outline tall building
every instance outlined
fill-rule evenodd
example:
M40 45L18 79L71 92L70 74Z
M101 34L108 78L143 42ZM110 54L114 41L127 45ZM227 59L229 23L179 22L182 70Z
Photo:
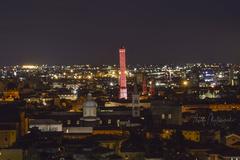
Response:
M143 73L139 72L135 74L136 82L137 85L141 85L143 83L144 75Z
M235 85L234 76L234 69L232 66L229 70L229 84L230 86L234 86Z
M140 100L138 92L137 85L136 86L135 84L134 89L132 96L132 116L135 117L140 117Z
M199 67L195 66L196 67L192 67L191 71L189 72L188 77L189 78L191 87L199 87L200 78L199 77L201 70Z
M155 94L155 82L153 78L150 82L149 94L152 96L156 95Z
M142 84L142 95L147 95L148 91L147 90L147 81L145 76L144 76Z
M119 53L120 69L120 83L119 81L120 88L119 99L127 99L127 89L126 74L126 55L125 51L126 51L124 47L122 47L119 49Z

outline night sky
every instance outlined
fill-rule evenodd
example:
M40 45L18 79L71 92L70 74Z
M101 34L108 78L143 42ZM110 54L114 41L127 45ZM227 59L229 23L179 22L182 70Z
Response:
M144 0L56 0L0 0L0 64L25 64L27 63L36 64L109 64L118 63L118 48L124 43L127 50L127 62L133 64L156 64L196 62L227 62L240 63L240 0Z

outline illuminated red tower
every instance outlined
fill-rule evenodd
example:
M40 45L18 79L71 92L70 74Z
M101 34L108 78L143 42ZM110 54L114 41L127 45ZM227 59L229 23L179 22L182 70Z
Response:
M119 98L122 99L127 99L127 89L126 74L126 58L125 49L126 48L122 47L119 49L119 53L120 69L120 82L119 80L120 89Z
M142 87L142 95L147 95L147 82L145 77L143 78Z
M155 94L155 84L153 79L151 82L150 80L150 87L149 91L151 96L154 96Z

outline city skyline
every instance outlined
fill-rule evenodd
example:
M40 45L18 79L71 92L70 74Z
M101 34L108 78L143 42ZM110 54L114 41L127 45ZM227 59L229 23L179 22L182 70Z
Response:
M0 40L1 44L0 51L1 56L0 65L35 63L42 64L117 64L118 49L123 42L128 50L128 64L156 64L198 62L226 62L239 63L240 56L239 51L239 23L240 11L238 10L239 2L235 1L204 1L194 2L187 0L180 2L176 0L166 2L162 1L151 1L147 3L144 1L125 1L113 2L109 1L93 2L87 2L71 1L67 3L63 1L47 1L31 2L14 0L10 1L0 2L1 10L1 36Z
M180 160L240 160L240 46L240 1L214 0L203 0L199 1L189 0L123 0L119 1L107 0L90 1L78 0L9 0L0 2L0 153L0 160Z

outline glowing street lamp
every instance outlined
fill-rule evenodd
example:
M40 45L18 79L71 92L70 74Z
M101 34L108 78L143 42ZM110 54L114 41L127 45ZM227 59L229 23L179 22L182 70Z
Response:
M189 84L190 83L186 80L185 80L182 82L183 86L187 87Z

